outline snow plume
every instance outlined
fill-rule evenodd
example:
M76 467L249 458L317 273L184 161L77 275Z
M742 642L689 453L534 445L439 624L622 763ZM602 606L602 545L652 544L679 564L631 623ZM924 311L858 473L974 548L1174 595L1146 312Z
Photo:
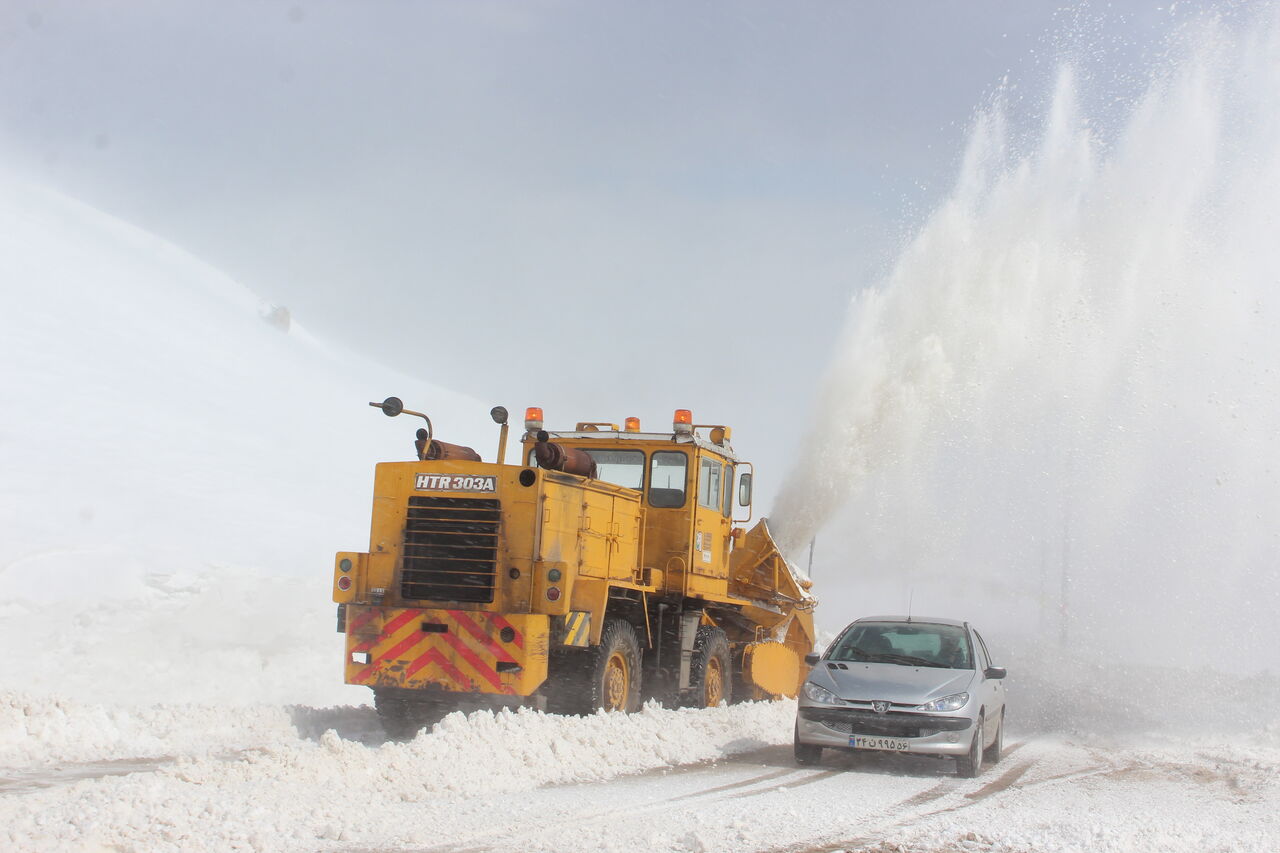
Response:
M976 120L956 186L904 250L886 279L857 295L814 416L809 448L785 484L773 517L784 548L796 552L821 528L815 581L830 620L886 610L953 614L990 626L987 639L1008 649L1017 633L1033 634L1083 660L1211 667L1239 674L1280 669L1280 646L1273 615L1280 606L1280 293L1280 13L1270 6L1244 20L1199 21L1182 29L1122 119L1083 64L1061 69L1036 141L1019 145L1000 100Z

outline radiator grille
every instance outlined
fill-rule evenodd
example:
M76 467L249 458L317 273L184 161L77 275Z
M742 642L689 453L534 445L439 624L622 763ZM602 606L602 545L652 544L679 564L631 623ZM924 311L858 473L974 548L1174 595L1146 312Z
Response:
M847 734L877 735L913 738L930 736L940 731L957 731L967 729L972 723L970 719L959 717L946 717L915 713L891 712L881 715L868 710L805 707L799 710L800 716L807 720L814 720L834 730Z
M500 520L500 502L495 499L414 496L409 498L404 538L401 595L404 599L461 602L493 602L498 531Z

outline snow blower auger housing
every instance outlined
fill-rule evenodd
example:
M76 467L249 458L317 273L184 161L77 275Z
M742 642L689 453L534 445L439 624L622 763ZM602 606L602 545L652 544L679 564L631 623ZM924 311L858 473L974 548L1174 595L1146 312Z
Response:
M670 431L644 433L635 417L618 424L580 421L572 431L547 432L540 408L528 408L519 460L506 465L507 411L499 406L490 413L501 428L496 463L487 463L472 449L434 440L429 418L392 398L372 405L389 415L414 414L428 422L415 441L416 460L376 465L369 551L336 554L333 596L338 605L338 629L346 635L345 681L372 688L380 716L391 736L408 736L450 710L525 704L560 713L588 713L598 709L635 711L644 697L692 707L795 694L807 674L803 659L814 645L811 586L779 553L763 518L748 531L738 525L750 520L752 466L734 456L727 426L694 424L689 410L676 410ZM735 502L746 518L733 519Z

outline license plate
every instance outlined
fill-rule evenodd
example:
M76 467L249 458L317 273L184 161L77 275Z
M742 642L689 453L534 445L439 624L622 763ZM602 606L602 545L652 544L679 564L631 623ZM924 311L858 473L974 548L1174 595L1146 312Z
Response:
M906 739L882 737L875 737L852 735L849 742L851 748L860 749L897 751L908 751L909 743Z

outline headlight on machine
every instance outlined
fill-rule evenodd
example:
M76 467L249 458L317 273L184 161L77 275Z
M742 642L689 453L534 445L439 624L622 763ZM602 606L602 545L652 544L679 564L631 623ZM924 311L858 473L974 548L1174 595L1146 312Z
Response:
M802 689L805 697L814 702L825 704L838 705L846 704L845 701L832 692L812 682L806 682Z
M930 702L917 706L914 710L928 712L946 712L959 710L966 705L969 699L969 693L958 693L930 701Z

